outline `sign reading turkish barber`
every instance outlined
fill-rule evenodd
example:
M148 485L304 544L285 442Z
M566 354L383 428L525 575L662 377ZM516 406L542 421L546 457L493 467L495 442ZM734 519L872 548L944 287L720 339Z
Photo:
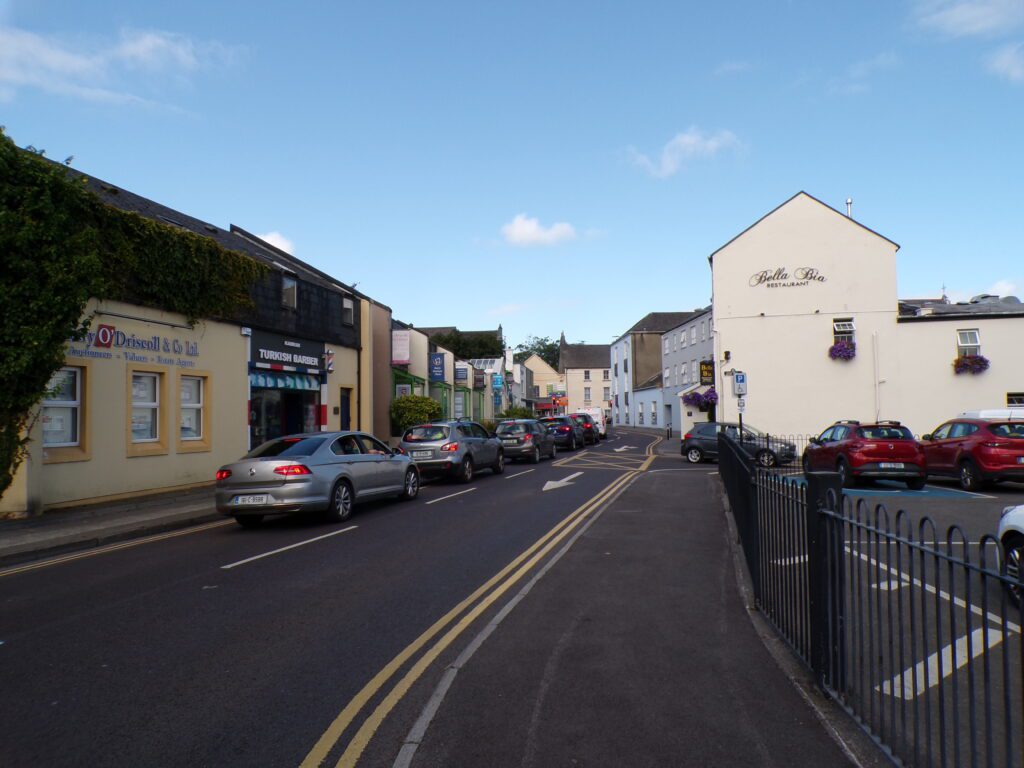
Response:
M715 365L713 360L700 361L700 384L703 386L714 385Z
M324 361L325 347L323 342L315 342L310 340L293 338L253 329L250 347L250 361L263 367L282 366L320 370Z
M815 283L823 283L827 281L825 276L820 273L815 267L799 267L794 269L791 274L785 267L779 267L773 270L766 269L755 273L750 277L749 284L752 288L763 285L769 288L790 287L800 287Z
M429 353L429 363L428 368L430 381L441 382L445 381L445 374L444 353Z

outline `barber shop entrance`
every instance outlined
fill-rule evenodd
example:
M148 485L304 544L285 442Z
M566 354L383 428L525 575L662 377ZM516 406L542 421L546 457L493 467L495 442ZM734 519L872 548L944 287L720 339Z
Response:
M250 398L249 419L251 448L282 435L319 431L322 423L321 393L324 376L320 369L324 347L323 343L291 338L254 330L250 350Z

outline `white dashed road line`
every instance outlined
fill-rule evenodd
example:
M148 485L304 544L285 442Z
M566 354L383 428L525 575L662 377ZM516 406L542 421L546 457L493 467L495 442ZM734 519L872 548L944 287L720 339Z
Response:
M429 505L437 503L441 501L472 492L477 489L474 487L459 492L435 499L426 503L426 505Z
M347 532L355 529L359 526L351 526L284 547L223 566L220 567L226 570L286 551L311 543Z

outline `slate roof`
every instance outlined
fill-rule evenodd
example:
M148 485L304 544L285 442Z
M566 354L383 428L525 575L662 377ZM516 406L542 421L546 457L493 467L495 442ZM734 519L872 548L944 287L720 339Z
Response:
M564 343L564 337L559 350L559 372L563 373L570 369L603 369L610 368L611 355L609 344L572 344Z
M663 333L685 323L695 315L699 314L704 310L699 310L695 312L651 312L629 329L628 333L643 332L652 332Z
M941 320L961 318L972 318L998 316L1024 316L1024 304L1015 296L1000 297L989 294L983 294L973 297L969 302L950 303L947 299L927 299L923 300L905 299L899 301L899 320Z

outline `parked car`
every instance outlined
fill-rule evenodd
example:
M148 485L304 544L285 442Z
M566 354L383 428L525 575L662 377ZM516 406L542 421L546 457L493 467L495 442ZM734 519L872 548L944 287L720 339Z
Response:
M1006 587L1019 606L1022 606L1024 592L1021 582L1022 578L1021 563L1024 556L1024 505L1004 507L998 530L998 537L1001 544L1001 569L1004 576L1016 580L1017 584L1007 584Z
M604 411L599 407L582 407L578 412L590 415L597 425L599 438L603 440L607 438L607 426L610 419L606 419Z
M451 476L465 483L471 482L478 468L489 468L496 474L503 473L505 455L501 441L495 433L490 433L481 425L467 419L441 420L411 427L403 435L399 448L411 458L424 476Z
M342 522L350 517L354 503L387 496L409 499L417 497L420 485L420 473L409 458L393 451L372 436L361 432L346 431L299 434L279 438L263 443L237 462L223 466L216 472L215 501L218 512L232 517L244 527L256 527L268 515L324 511L329 519Z
M525 459L535 464L539 462L542 454L553 459L557 456L557 447L554 437L545 425L533 419L516 419L499 423L496 430L497 435L501 440L506 459Z
M597 444L600 440L599 428L593 417L589 413L580 412L569 415L575 423L581 427L583 431L583 444Z
M837 471L844 487L852 487L861 479L891 479L904 481L910 489L919 490L925 486L926 476L924 451L909 429L896 420L865 424L853 420L837 422L812 439L803 454L802 463L804 471Z
M549 416L539 420L551 433L559 447L565 447L571 450L575 450L584 443L583 429L570 416Z
M698 463L711 459L718 459L718 434L724 430L726 434L734 439L739 440L739 426L735 423L711 422L694 423L692 428L686 432L682 440L681 453L691 463ZM762 467L769 468L794 461L796 454L796 447L794 443L769 436L748 424L743 424L743 439L740 443L746 453L753 457Z
M957 477L962 488L973 492L993 481L1010 480L1024 481L1024 421L997 420L958 417L943 424L931 433L923 435L922 439L929 475Z

